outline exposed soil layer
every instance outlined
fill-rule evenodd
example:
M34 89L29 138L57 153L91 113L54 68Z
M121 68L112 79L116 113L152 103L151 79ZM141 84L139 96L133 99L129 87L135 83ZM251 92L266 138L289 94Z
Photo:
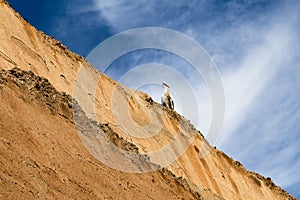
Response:
M0 199L42 199L47 198L70 199L175 199L202 199L206 197L213 199L222 199L208 190L198 192L191 189L187 181L176 177L169 171L163 168L158 171L140 174L125 173L108 167L97 160L88 152L82 144L77 131L87 131L85 127L77 127L73 122L72 113L72 101L71 96L59 92L44 78L36 76L32 73L15 68L9 71L1 70L0 75L0 128L1 132L0 143L0 159L1 167L0 176L1 184ZM108 125L103 125L89 120L78 106L75 112L81 112L81 120L85 120L90 130L97 130L99 134L103 133L125 150L136 152L138 147L125 141L110 129ZM140 163L158 167L149 162L146 157L141 155Z

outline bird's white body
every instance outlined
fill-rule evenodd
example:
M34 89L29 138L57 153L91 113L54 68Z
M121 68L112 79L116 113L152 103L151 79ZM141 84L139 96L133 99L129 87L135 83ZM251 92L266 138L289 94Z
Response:
M165 89L164 90L163 97L162 95L161 101L162 105L163 105L169 108L170 109L174 110L174 103L172 99L170 94L169 87L166 83L164 83L162 84Z

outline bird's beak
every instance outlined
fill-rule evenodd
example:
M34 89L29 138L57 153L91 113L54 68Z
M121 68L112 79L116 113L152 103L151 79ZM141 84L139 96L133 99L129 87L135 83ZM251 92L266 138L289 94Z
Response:
M169 84L163 83L163 85L169 88L171 87L168 85Z

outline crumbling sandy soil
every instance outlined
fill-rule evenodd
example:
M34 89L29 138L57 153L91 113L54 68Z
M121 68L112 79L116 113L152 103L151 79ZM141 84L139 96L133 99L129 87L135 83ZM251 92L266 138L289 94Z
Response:
M53 88L46 79L36 76L31 72L27 72L17 69L9 71L0 71L0 128L1 132L0 141L0 161L1 165L0 178L1 184L0 199L97 199L201 199L208 196L212 199L222 199L208 191L201 194L194 191L183 181L177 178L165 168L155 172L136 174L122 172L110 168L95 159L85 148L82 144L72 119L71 102L71 97L64 93L60 93ZM104 128L99 125L99 129Z

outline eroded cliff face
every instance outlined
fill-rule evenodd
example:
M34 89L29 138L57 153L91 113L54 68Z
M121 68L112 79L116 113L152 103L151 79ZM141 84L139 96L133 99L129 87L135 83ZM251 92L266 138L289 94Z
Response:
M174 197L211 199L215 198L234 199L294 199L288 194L282 190L271 181L253 172L249 172L238 162L233 160L220 151L211 147L199 132L188 121L173 111L164 108L160 105L152 101L150 96L123 86L98 71L81 57L73 53L52 37L47 36L30 25L15 12L4 1L0 1L0 67L5 70L3 74L12 73L11 69L17 67L23 70L32 72L32 76L39 76L48 79L42 85L47 84L55 89L56 93L47 94L51 99L43 98L45 90L40 91L41 97L36 99L31 96L31 89L35 88L26 79L2 81L1 102L1 155L6 155L1 158L1 181L8 185L2 193L8 195L16 192L21 195L24 188L28 189L27 196L39 198L49 195L60 197L74 197L74 194L83 195L94 195L85 197L93 197L104 198L107 193L111 197L116 190L121 197L133 197L139 193L145 194L140 198L169 199ZM92 157L91 153L97 158L97 152L88 152L85 147L99 147L99 143L95 143L90 133L96 130L101 134L108 134L108 138L117 146L142 157L145 156L146 161L138 163L151 169L159 169L171 174L169 178L164 178L161 171L138 174L126 173L111 169ZM88 121L82 121L82 115L76 115L73 102L76 103ZM148 138L138 137L144 135L149 136L149 133L157 133ZM160 154L154 153L163 148L167 150ZM162 190L166 191L165 195L158 195ZM143 193L143 186L147 188L147 192ZM80 133L77 126L83 126ZM86 141L81 137L89 135ZM64 193L66 186L72 186ZM22 89L22 80L26 86ZM21 95L25 91L30 94ZM105 190L99 189L105 185ZM177 179L185 183L180 184ZM80 118L73 119L74 115ZM52 109L50 105L55 105ZM28 188L33 188L31 192ZM74 102L70 101L75 98Z
M58 92L45 78L36 76L32 72L24 71L18 68L10 70L0 70L0 125L1 135L0 139L1 165L0 178L1 182L0 199L204 199L222 199L212 192L204 190L193 190L187 181L177 177L166 169L162 168L151 172L140 174L128 173L113 169L98 161L86 150L78 136L78 130L84 134L90 134L94 131L98 135L106 136L109 140L119 142L119 147L127 151L137 152L137 147L121 138L106 124L100 124L89 119L71 96L63 92ZM143 165L156 166L147 159L147 157L139 154L140 158L137 166ZM73 111L77 113L78 120L82 121L83 126L75 126L73 119Z

